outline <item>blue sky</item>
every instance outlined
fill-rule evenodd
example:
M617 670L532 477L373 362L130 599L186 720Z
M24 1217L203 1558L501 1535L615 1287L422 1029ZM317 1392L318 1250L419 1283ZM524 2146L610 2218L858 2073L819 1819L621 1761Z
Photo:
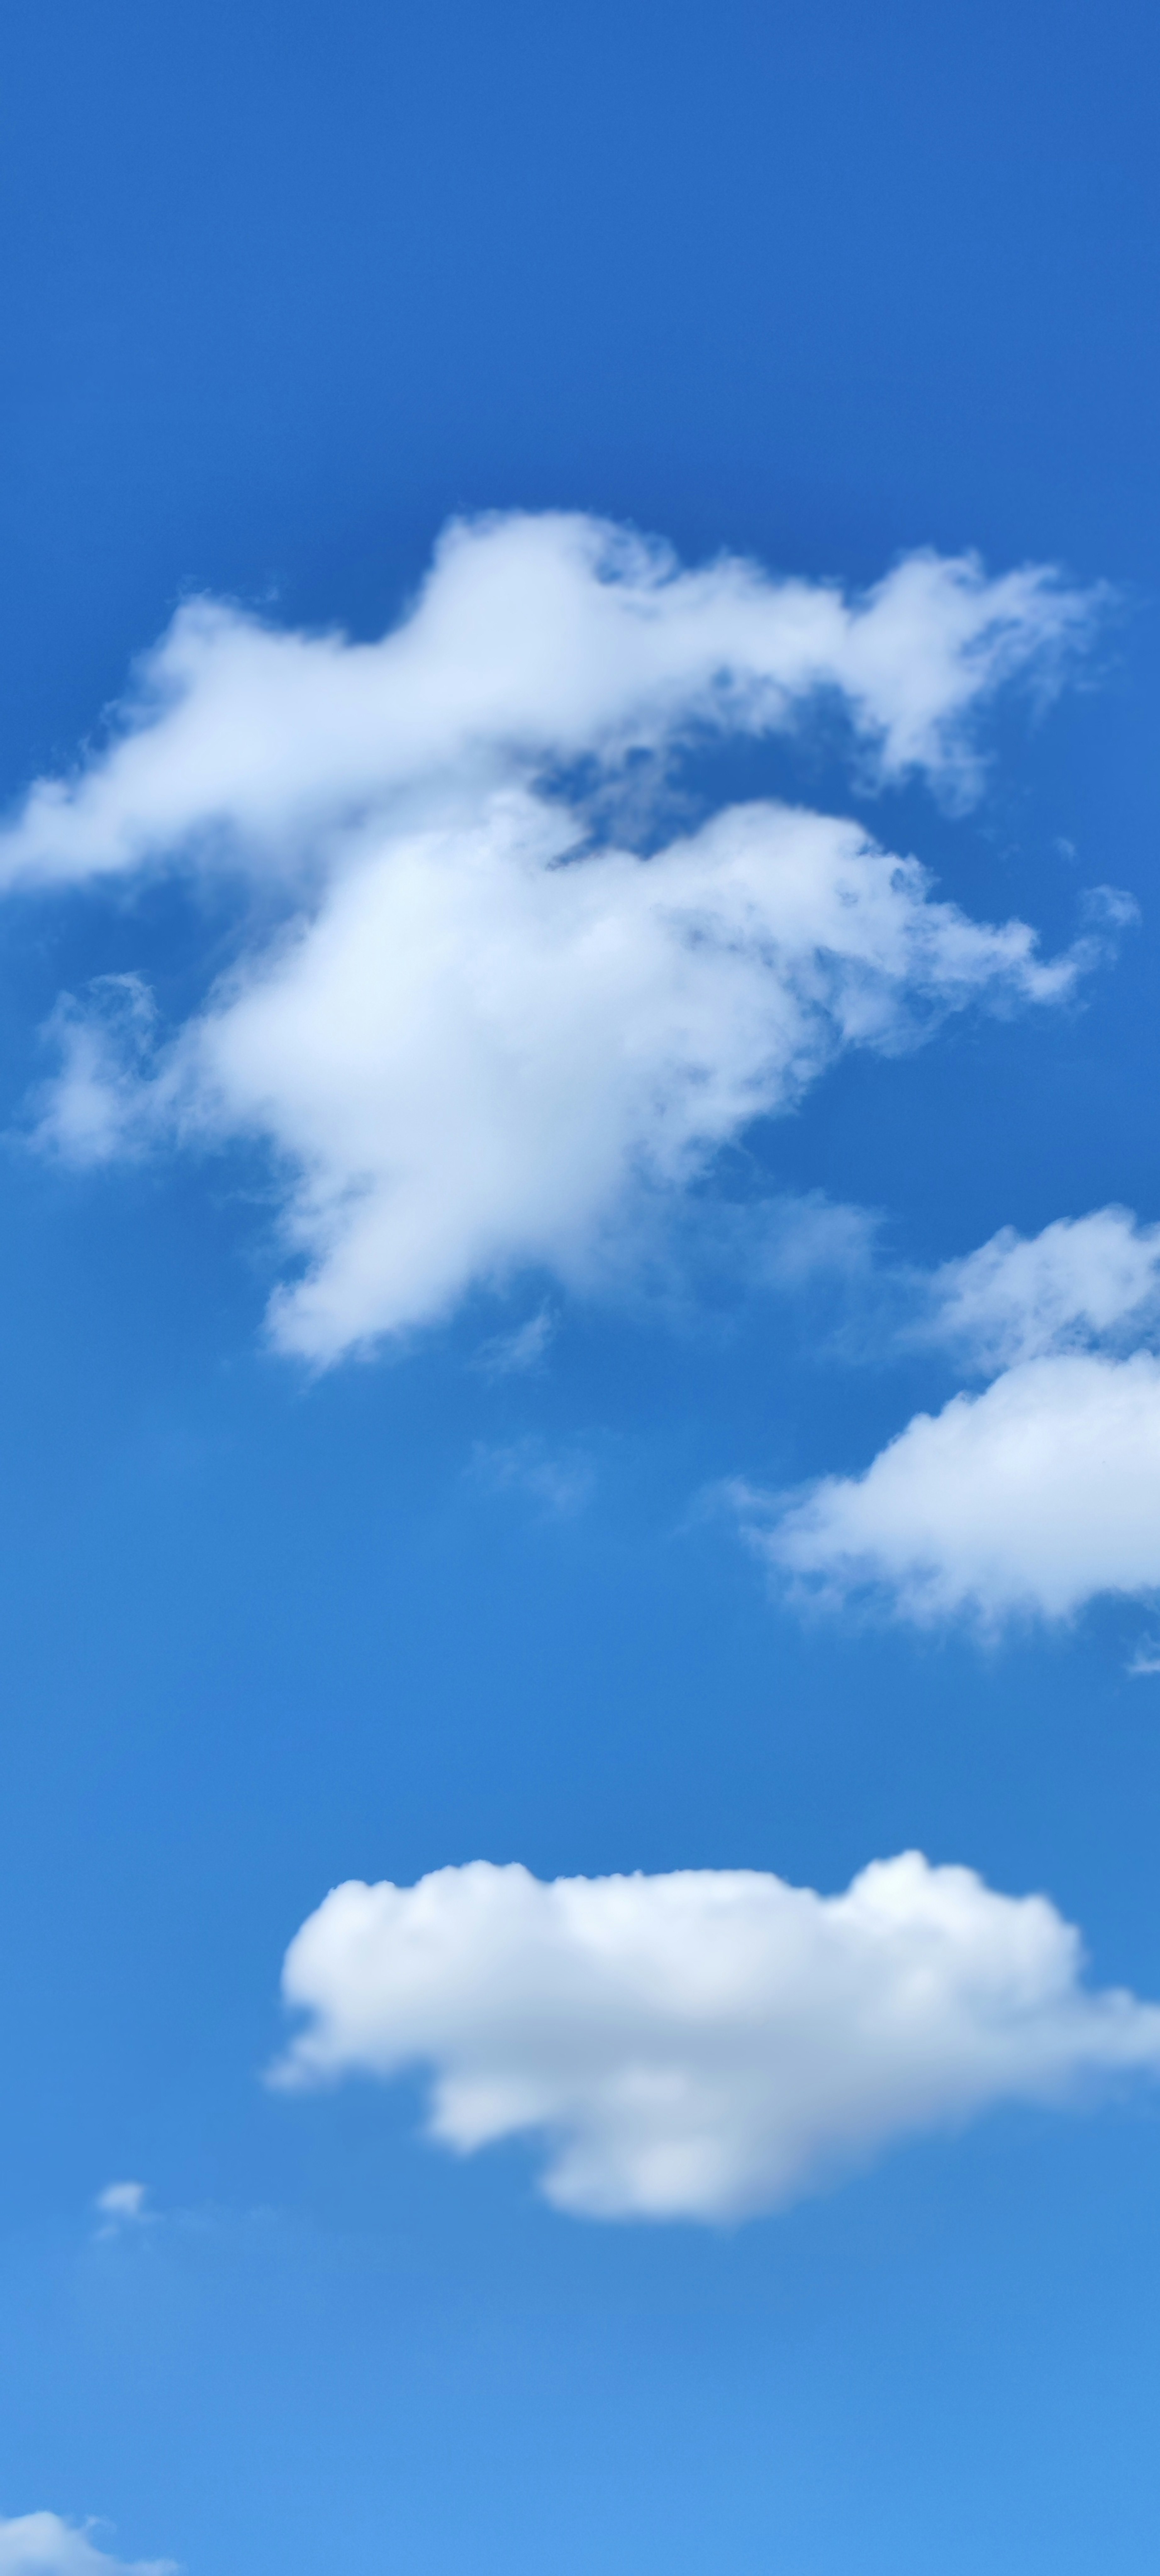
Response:
M0 1277L4 1692L0 2186L0 2572L68 2576L175 2563L196 2576L344 2569L770 2576L1024 2576L1153 2566L1160 1793L1160 1204L1155 1159L1156 27L1141 8L617 9L154 8L48 0L3 37L5 687L0 702L5 1260Z

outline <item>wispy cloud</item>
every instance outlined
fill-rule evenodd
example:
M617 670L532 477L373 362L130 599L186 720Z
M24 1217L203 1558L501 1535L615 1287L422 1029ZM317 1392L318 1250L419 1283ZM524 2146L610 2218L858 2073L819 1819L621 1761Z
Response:
M522 1324L509 1333L495 1336L484 1342L475 1356L475 1366L486 1376L496 1378L535 1371L542 1366L557 1329L557 1317L546 1303Z
M1078 1219L1058 1219L1029 1239L1008 1226L970 1255L942 1264L924 1285L929 1311L919 1330L961 1352L984 1374L1026 1360L1085 1347L1130 1333L1138 1342L1142 1329L1160 1313L1160 1226L1143 1227L1131 1211L1111 1205Z
M140 2181L125 2180L111 2182L97 2194L94 2206L101 2222L97 2231L98 2237L104 2239L154 2223L155 2213L148 2208L148 2187Z
M530 1435L510 1444L478 1443L473 1453L471 1472L477 1482L494 1493L514 1493L532 1501L551 1517L568 1517L582 1510L593 1497L597 1480L596 1464L590 1453L577 1447L554 1451L540 1437Z

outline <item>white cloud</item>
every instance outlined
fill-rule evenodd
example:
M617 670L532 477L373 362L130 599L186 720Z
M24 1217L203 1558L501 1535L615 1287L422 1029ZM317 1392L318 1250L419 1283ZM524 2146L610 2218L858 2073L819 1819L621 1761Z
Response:
M125 2227L145 2226L151 2223L153 2215L147 2208L148 2187L139 2181L125 2180L111 2183L103 2188L96 2197L94 2206L104 2223L98 2233L104 2237L117 2234Z
M220 602L192 601L141 664L115 740L68 781L39 781L0 845L0 871L9 881L75 879L168 858L214 831L261 869L295 870L315 837L428 782L455 776L485 788L563 761L661 749L694 726L755 733L785 725L818 690L841 692L854 725L892 777L915 768L959 783L976 769L966 721L979 702L1019 670L1048 674L1062 647L1086 635L1103 602L1034 567L989 581L975 559L914 555L853 604L833 584L773 580L752 564L725 556L697 572L682 571L667 547L580 514L502 515L450 526L410 616L375 645L352 645L344 636L279 632Z
M516 2135L545 2142L544 2193L559 2208L590 2217L731 2219L786 2204L908 2135L955 2125L1001 2102L1061 2103L1101 2080L1160 2067L1160 2010L1119 1992L1087 1990L1078 1937L1044 1897L1002 1897L966 1868L935 1868L912 1852L864 1870L844 1894L828 1898L759 1872L709 1871L540 1883L520 1866L442 1868L410 1888L349 1883L334 1890L298 1933L285 1959L284 1998L307 2022L273 2079L287 2086L315 2085L359 2072L386 2079L414 2065L432 2070L429 2135L463 2154Z
M91 2536L94 2525L76 2526L46 2510L8 2519L0 2517L0 2576L177 2576L176 2563L170 2560L124 2562L97 2547Z
M167 1138L205 1146L248 1137L271 1152L284 1184L286 1254L306 1275L282 1286L270 1313L275 1340L317 1362L448 1311L468 1288L531 1266L575 1282L621 1247L643 1198L681 1191L753 1117L786 1109L843 1047L897 1048L952 1007L1060 999L1096 952L1091 941L1046 964L1024 924L980 925L934 897L916 861L891 857L851 823L764 803L728 810L644 858L614 838L626 777L655 839L663 761L685 741L790 726L822 692L843 702L856 742L885 778L919 769L959 796L977 777L970 716L1019 670L1044 682L1101 604L1035 568L989 582L974 561L915 556L854 602L826 583L779 582L735 559L684 573L665 550L578 515L490 519L450 530L411 614L376 645L278 631L205 601L184 609L140 673L112 740L69 781L40 782L0 841L0 880L37 887L173 865L258 879L265 926L183 1029L150 1052L149 1000L129 977L57 1015L65 1068L44 1107L40 1136L76 1157L97 1160Z
M1160 1313L1160 1229L1115 1206L1051 1224L1031 1239L1006 1228L979 1249L926 1275L901 1270L881 1275L920 1311L901 1331L901 1341L945 1342L992 1382L982 1393L960 1392L936 1414L919 1413L860 1474L824 1477L795 1495L769 1495L738 1482L725 1489L754 1543L778 1573L822 1600L838 1601L860 1591L885 1596L902 1615L922 1624L963 1614L989 1628L1020 1614L1065 1619L1101 1593L1146 1597L1160 1590L1160 1359L1140 1343L1154 1333Z
M1160 1291L1160 1227L1143 1228L1131 1212L1112 1205L1076 1220L1060 1219L1029 1240L1007 1227L970 1256L942 1265L929 1284L935 1311L931 1335L965 1347L980 1367L987 1370L1103 1339L1130 1319L1138 1331L1147 1307L1155 1305Z
M1082 1352L1029 1360L1010 1368L980 1394L959 1393L936 1415L918 1414L859 1477L830 1477L780 1509L751 1494L738 1497L757 1543L778 1570L836 1599L865 1587L885 1589L902 1615L921 1623L963 1613L989 1625L1015 1614L1065 1618L1102 1592L1145 1597L1160 1588L1160 1360L1144 1351L1122 1359Z

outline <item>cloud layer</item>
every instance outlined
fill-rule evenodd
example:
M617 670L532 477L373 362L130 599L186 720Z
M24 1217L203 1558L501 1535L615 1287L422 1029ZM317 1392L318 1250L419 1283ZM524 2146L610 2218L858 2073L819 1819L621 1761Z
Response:
M859 758L886 779L918 770L959 798L977 781L970 718L1020 671L1046 685L1100 605L1036 568L989 581L974 561L915 556L853 602L829 584L778 581L735 559L683 572L666 549L578 515L489 519L449 530L411 613L377 644L275 631L213 602L188 606L143 665L112 739L72 780L40 782L0 841L0 882L41 888L169 867L245 877L264 925L184 1027L164 1034L131 975L57 1014L63 1072L43 1107L41 1138L84 1160L168 1141L204 1146L256 1140L281 1175L288 1279L275 1297L270 1322L278 1343L319 1363L449 1311L473 1284L501 1283L522 1266L585 1280L630 1236L647 1201L682 1190L752 1118L789 1108L841 1049L909 1044L942 1013L971 1003L1053 1002L1071 990L1093 944L1044 963L1025 924L981 925L934 897L917 862L885 853L853 823L768 803L731 807L658 849L664 763L685 743L798 725L820 697L842 704Z
M296 1936L285 1959L284 1999L306 2021L274 2079L301 2087L359 2073L388 2078L416 2065L431 2070L430 2136L463 2154L516 2135L539 2137L547 2150L543 2189L555 2206L585 2217L726 2220L785 2205L906 2136L960 2123L1001 2102L1063 2102L1093 2082L1160 2067L1160 2008L1084 1986L1079 1938L1044 1897L1002 1897L966 1868L935 1868L912 1852L862 1871L844 1894L828 1898L758 1872L695 1872L540 1883L519 1865L443 1868L410 1888L350 1883L334 1890Z
M1058 1221L1030 1240L1007 1229L975 1253L936 1272L925 1293L930 1312L920 1331L952 1343L980 1373L998 1372L982 1393L960 1392L936 1414L918 1413L861 1475L824 1478L788 1503L741 1490L737 1496L751 1536L780 1574L833 1601L867 1590L885 1595L899 1613L921 1624L964 1614L988 1627L1014 1615L1066 1618L1098 1594L1148 1596L1160 1589L1160 1360L1149 1348L1122 1349L1155 1323L1160 1271L1160 1228L1142 1228L1128 1211L1109 1207L1078 1221Z
M0 2576L179 2576L175 2562L169 2560L127 2563L100 2550L90 2536L93 2525L81 2527L67 2522L48 2510L8 2519L0 2518Z

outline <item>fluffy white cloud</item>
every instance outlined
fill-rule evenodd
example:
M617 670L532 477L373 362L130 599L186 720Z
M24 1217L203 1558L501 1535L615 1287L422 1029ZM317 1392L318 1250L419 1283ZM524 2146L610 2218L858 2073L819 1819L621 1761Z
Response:
M387 2078L413 2065L432 2069L430 2135L462 2153L516 2134L546 2142L545 2194L559 2208L592 2217L729 2219L782 2205L908 2135L959 2123L1002 2101L1063 2102L1099 2079L1160 2068L1160 2008L1084 1986L1079 1938L1045 1898L999 1896L966 1868L934 1867L912 1852L865 1869L842 1895L826 1897L762 1873L708 1871L540 1883L521 1867L478 1863L437 1871L410 1888L349 1883L334 1890L294 1938L284 1968L285 2001L307 2019L274 2080L308 2086L358 2072Z
M1109 1206L1078 1220L1058 1220L1029 1240L1008 1227L971 1255L941 1266L929 1285L936 1313L930 1328L934 1336L963 1346L985 1371L1104 1338L1130 1319L1138 1327L1160 1291L1160 1227L1142 1228L1131 1211Z
M828 1478L768 1519L754 1494L739 1496L755 1540L778 1570L835 1598L866 1587L885 1589L900 1612L919 1623L964 1613L988 1625L1018 1613L1065 1618L1101 1592L1145 1597L1160 1588L1160 1360L1144 1351L1121 1360L1094 1352L1065 1354L1020 1362L979 1394L958 1393L937 1415L918 1414L859 1477Z
M665 549L577 515L491 519L450 530L410 615L376 645L277 631L207 602L184 609L142 670L113 740L68 782L41 782L0 841L0 881L41 886L163 866L242 871L261 882L263 929L185 1027L158 1044L147 997L130 976L106 981L93 1006L57 1016L65 1063L40 1129L67 1153L95 1159L166 1136L206 1145L247 1136L269 1148L284 1179L286 1251L306 1274L282 1288L271 1313L276 1340L318 1362L448 1310L468 1287L531 1265L575 1281L622 1242L648 1194L678 1191L753 1117L787 1107L842 1047L896 1047L968 1000L1053 1001L1071 989L1092 944L1045 964L1026 925L981 926L933 896L917 863L885 854L853 824L763 803L730 810L646 857L617 841L615 814L655 840L663 762L682 741L789 726L823 693L841 700L862 755L885 777L920 768L956 795L973 783L970 714L1019 669L1044 681L1099 605L1035 568L989 582L974 561L915 556L854 602L829 585L779 581L731 558L685 573Z
M920 1308L901 1339L945 1342L992 1382L982 1393L960 1392L936 1414L917 1414L860 1475L828 1476L795 1495L769 1496L740 1483L728 1489L752 1541L779 1573L823 1600L876 1591L918 1623L962 1614L990 1627L1014 1615L1066 1618L1101 1592L1144 1597L1160 1590L1160 1359L1140 1344L1155 1334L1160 1306L1160 1227L1143 1227L1130 1211L1109 1206L1080 1219L1057 1221L1029 1240L1007 1227L978 1250L927 1275L893 1273L898 1292Z
M262 869L295 869L317 836L428 783L454 778L480 789L569 760L662 749L695 726L758 732L782 725L817 691L841 692L853 723L891 776L916 767L961 784L976 767L964 720L979 701L1022 667L1043 675L1064 645L1087 630L1102 601L1035 567L989 581L975 559L914 555L852 605L833 584L773 580L754 564L724 556L700 571L681 571L668 547L580 514L510 514L450 526L412 612L377 644L353 645L344 636L279 632L226 605L203 600L184 606L160 644L142 659L117 738L69 781L40 781L0 845L3 878L75 879L167 858L214 832Z
M92 2524L81 2527L68 2523L49 2510L8 2519L0 2518L0 2576L178 2576L175 2562L168 2560L125 2562L106 2553L91 2539Z

